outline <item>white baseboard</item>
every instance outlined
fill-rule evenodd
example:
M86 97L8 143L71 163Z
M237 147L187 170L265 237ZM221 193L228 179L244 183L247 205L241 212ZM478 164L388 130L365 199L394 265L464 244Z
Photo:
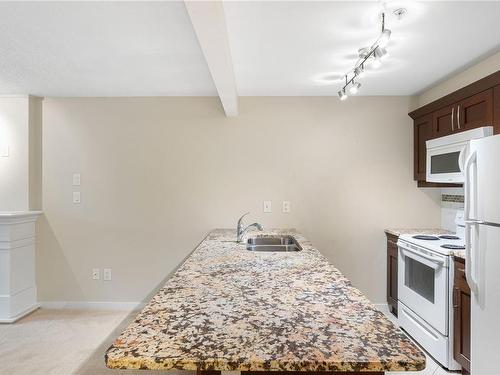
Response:
M145 304L142 302L98 302L76 301L41 301L40 304L41 308L50 309L71 309L94 310L127 311L138 310L144 307Z
M35 304L35 305L30 307L14 316L7 318L0 318L0 323L13 323L20 319L21 318L31 313L39 308L40 306L39 304Z

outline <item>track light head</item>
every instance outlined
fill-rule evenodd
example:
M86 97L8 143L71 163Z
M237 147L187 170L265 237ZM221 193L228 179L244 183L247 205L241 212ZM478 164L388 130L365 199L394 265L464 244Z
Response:
M378 46L374 51L374 57L379 60L387 56L387 51L385 48Z
M358 82L354 83L353 81L352 87L351 85L349 92L350 90L350 93L354 95L358 93L359 89L361 86L362 85Z
M387 46L389 42L391 34L391 30L387 29L384 29L381 34L377 42L378 46L383 48Z
M371 51L371 48L369 47L358 48L358 55L360 59L364 59L368 57Z
M345 88L343 89L339 91L338 90L338 95L340 99L341 100L343 101L347 99L348 97L348 96L345 92Z
M382 64L380 60L380 59L375 58L377 59L374 59L372 63L371 62L371 66L373 69L377 69L380 68Z

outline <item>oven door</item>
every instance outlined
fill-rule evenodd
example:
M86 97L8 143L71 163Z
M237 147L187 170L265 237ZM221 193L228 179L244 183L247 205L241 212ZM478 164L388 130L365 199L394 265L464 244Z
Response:
M463 167L468 147L468 142L461 142L454 144L437 147L427 148L426 177L426 182L457 183L463 183L464 181Z
M432 252L399 240L398 245L399 250L398 269L398 299L431 326L446 336L448 335L448 295L449 291L448 278L448 257L444 255Z

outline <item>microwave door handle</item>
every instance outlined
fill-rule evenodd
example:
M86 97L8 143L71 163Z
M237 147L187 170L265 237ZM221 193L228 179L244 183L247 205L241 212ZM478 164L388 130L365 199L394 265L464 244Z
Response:
M465 165L464 165L466 160L465 159L468 152L468 146L466 146L460 151L459 156L458 163L459 161L459 167L462 172L465 170ZM465 187L465 184L464 185Z
M464 207L465 229L465 253L466 257L465 262L466 278L472 292L477 295L478 287L477 281L472 277L472 257L471 250L472 252L471 239L471 231L473 226L478 225L478 223L470 219L471 199L475 199L476 186L476 176L473 176L473 180L472 182L470 173L471 167L476 162L477 158L476 151L473 151L467 159L464 170ZM474 197L471 196L471 183L474 189L473 193ZM477 247L474 247L474 251L477 252Z

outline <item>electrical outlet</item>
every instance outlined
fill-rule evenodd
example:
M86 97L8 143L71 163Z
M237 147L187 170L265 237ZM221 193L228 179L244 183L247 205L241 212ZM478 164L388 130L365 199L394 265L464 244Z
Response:
M282 208L282 212L285 213L290 213L291 211L291 202L289 201L283 201Z
M80 204L81 202L81 193L79 191L75 191L74 193L73 191L73 203L76 204Z
M80 174L76 173L74 173L72 179L72 185L75 186L80 186L81 184L81 178Z
M99 280L100 278L100 269L98 268L93 268L92 271L92 279L95 280Z
M103 280L106 281L111 281L112 279L112 272L111 268L104 268L103 271Z
M271 213L272 211L272 205L271 201L264 201L263 204L263 212L266 213Z

